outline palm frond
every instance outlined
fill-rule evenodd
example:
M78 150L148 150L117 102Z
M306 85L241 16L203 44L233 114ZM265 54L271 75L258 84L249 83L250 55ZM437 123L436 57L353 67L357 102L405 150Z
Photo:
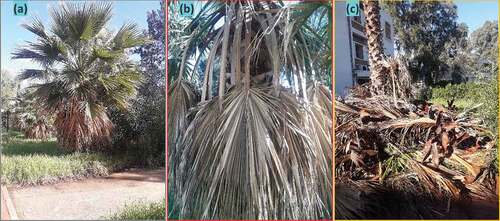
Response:
M86 3L82 4L74 3L63 3L61 10L57 10L53 9L50 14L54 22L53 33L55 34L64 41L68 40L74 42L82 40L89 40L97 35L111 18L112 3Z
M484 153L492 151L493 143L477 141L482 139L491 140L484 132L480 132L480 126L465 122L470 120L447 109L425 103L416 105L398 97L406 98L406 90L399 90L397 85L404 85L406 80L403 78L395 79L389 95L371 95L365 87L356 88L344 99L336 100L336 172L337 179L351 183L377 182L383 191L373 196L376 201L398 202L385 206L391 210L374 207L375 213L360 209L359 218L386 219L395 217L411 219L418 217L423 218L450 217L468 217L460 207L466 197L475 200L496 198L491 185L492 177L484 176L484 183L479 181L484 164L477 159L485 159L484 155L474 156L466 152ZM341 217L352 217L352 210L347 207L338 207L335 213ZM483 191L481 195L474 191L490 188L490 191ZM465 142L466 138L471 138L473 142ZM473 139L469 134L476 134ZM361 202L367 200L360 197Z
M39 18L35 17L31 23L29 24L22 24L21 26L28 30L29 31L43 39L47 39L48 35L45 32L45 28L43 24L40 20Z
M32 69L26 69L22 71L22 72L18 77L19 80L32 79L43 79L47 76L46 72L42 70Z
M68 101L70 103L62 107L64 110L57 112L54 123L57 133L57 139L59 146L69 150L77 151L86 150L95 150L104 149L109 146L111 141L110 137L113 125L106 113L101 111L92 117L88 104L83 103L73 99Z
M113 50L121 50L138 46L143 44L146 42L146 38L142 35L136 24L132 23L128 23L123 25L115 35L113 39Z
M219 102L213 100L200 106L192 122L186 132L182 146L181 164L177 173L178 180L179 200L178 205L182 218L224 219L229 217L238 219L327 218L331 215L326 199L331 193L320 189L319 177L328 176L318 168L328 168L316 153L323 151L313 145L301 127L301 109L294 96L282 90L279 98L271 95L269 87L265 88L254 87L249 89L239 88L231 89L224 100L222 109L216 108Z
M168 113L168 146L169 154L168 152L169 160L168 158L169 166L169 177L172 181L172 183L176 183L177 177L176 172L180 163L180 153L182 152L181 145L182 139L192 119L190 113L190 109L196 106L196 105L199 100L199 96L192 85L183 80L177 79L169 89L168 96L169 96ZM174 184L171 188L175 188Z

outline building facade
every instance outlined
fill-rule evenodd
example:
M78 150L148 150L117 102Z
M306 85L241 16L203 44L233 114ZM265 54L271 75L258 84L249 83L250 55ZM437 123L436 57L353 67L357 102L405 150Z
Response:
M360 11L360 16L346 16L346 1L338 1L335 6L335 13L336 17L335 26L335 90L336 96L343 96L347 94L348 89L358 84L362 84L369 81L369 72L368 53L367 40L364 29L365 22L365 18L362 11ZM381 24L384 52L387 55L394 55L394 31L392 19L387 12L381 9Z

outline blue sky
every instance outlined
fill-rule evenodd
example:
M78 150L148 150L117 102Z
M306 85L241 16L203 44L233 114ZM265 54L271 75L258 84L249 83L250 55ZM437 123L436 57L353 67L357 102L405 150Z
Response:
M457 4L458 21L466 23L469 29L469 33L470 33L483 25L485 21L490 20L498 20L498 11L499 9L497 0L493 0L485 1L487 0L473 1L467 1L461 0L463 1L455 1L456 6Z
M30 21L33 16L38 16L48 28L51 21L48 9L53 6L57 7L60 1L26 1L28 5L28 16L13 16L13 10L14 1L8 1L0 0L1 12L1 68L6 70L15 75L24 68L37 68L37 65L30 61L25 59L17 60L11 60L12 54L16 47L24 44L25 41L34 41L36 36L24 29L19 25ZM117 31L124 23L131 21L136 23L141 29L147 29L147 12L154 10L160 9L160 0L122 1L113 1L113 15L107 27Z

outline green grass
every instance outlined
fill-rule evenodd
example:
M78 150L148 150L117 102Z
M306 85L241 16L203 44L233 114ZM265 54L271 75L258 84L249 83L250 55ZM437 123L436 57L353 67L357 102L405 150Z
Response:
M152 202L148 203L142 202L135 202L127 205L119 212L109 217L106 217L106 219L115 220L165 220L165 212L166 208L165 201L160 202Z
M478 104L472 100L468 99L459 99L454 101L454 104L459 111L464 111L462 110L468 109L473 107ZM431 103L443 105L443 106L447 107L447 100L444 98L434 98L430 100Z
M480 104L482 105L470 111L470 114L477 118L483 120L482 124L487 127L496 135L498 130L497 126L498 108L498 83L496 79L485 82L454 84L450 84L444 87L440 87L432 88L431 93L431 102L447 106L447 100L451 100L454 99L454 104L459 111L467 110Z
M2 139L2 151L0 172L1 178L1 183L5 184L26 185L31 185L53 183L63 180L79 179L87 177L99 176L103 176L120 169L126 166L127 162L124 158L116 156L107 156L101 153L70 153L57 148L55 141L40 141L23 139L20 135L13 132L8 134L8 139Z

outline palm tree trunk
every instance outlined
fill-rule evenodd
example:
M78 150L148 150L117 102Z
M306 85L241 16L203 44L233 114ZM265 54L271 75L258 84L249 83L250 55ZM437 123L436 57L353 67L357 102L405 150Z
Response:
M378 1L364 0L363 2L364 10L364 14L366 19L365 30L368 40L368 50L370 69L371 90L372 94L384 94L383 88L385 75L384 70L383 62L384 58L382 40L380 24L380 7Z

